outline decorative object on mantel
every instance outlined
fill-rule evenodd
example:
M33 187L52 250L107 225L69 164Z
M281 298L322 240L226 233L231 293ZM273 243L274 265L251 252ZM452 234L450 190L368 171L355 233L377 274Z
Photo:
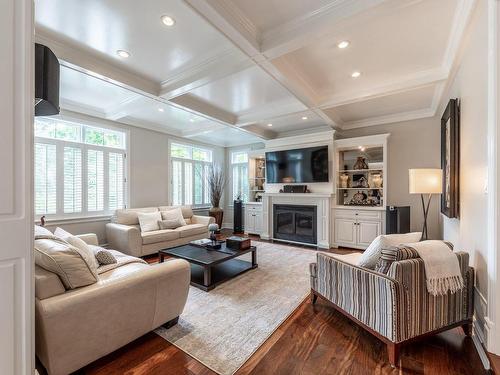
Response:
M427 218L431 200L433 194L442 194L443 185L443 174L441 169L409 169L409 194L421 194L421 199L424 216L424 220L422 232L421 240L428 240L427 223ZM424 194L428 194L427 205L424 201Z
M354 170L363 170L368 169L368 166L364 157L360 156L358 156L356 162L353 167Z
M283 192L286 193L304 193L308 192L307 185L284 185L283 188Z
M441 119L441 166L443 173L443 183L441 201L441 212L449 218L459 218L459 172L460 150L460 104L458 99L451 99L449 102Z
M223 216L223 210L219 207L221 198L222 198L224 189L227 183L227 179L223 168L217 165L213 165L209 170L207 174L207 184L209 188L210 199L212 206L209 211L209 216L214 217L216 222L220 228L222 226Z
M381 174L374 174L371 176L373 187L376 188L382 188L383 180Z
M350 178L349 174L345 173L344 173L339 176L340 184L340 188L348 188L349 186Z

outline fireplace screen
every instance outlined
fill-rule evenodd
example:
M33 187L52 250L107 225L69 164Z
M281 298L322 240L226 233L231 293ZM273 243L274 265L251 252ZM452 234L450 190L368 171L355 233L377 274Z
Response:
M297 242L316 244L317 242L317 236L316 232L317 226L317 221L316 206L290 205L273 205L274 239L279 239Z

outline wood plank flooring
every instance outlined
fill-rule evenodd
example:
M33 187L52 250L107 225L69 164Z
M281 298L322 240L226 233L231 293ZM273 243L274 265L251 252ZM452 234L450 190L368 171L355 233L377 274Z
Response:
M235 375L288 375L299 374L310 375L351 374L355 375L372 374L416 374L437 375L460 374L469 375L484 374L484 370L471 338L467 337L457 328L402 348L400 368L392 369L388 363L386 348L383 343L319 300L314 307L307 298L295 311L238 371ZM78 371L78 374L99 375L129 374L140 375L144 374L181 375L211 375L215 373L179 349L153 333L148 333L139 339ZM151 257L147 260L154 263L157 258ZM351 251L342 248L339 252L346 253Z

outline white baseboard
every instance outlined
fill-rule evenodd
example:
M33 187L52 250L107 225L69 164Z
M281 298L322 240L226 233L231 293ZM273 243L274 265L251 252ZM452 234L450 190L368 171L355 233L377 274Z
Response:
M482 363L485 370L488 371L492 368L491 367L490 362L483 345L481 341L481 339L485 340L483 334L480 330L476 329L476 324L472 325L474 326L472 337L474 345L477 351Z

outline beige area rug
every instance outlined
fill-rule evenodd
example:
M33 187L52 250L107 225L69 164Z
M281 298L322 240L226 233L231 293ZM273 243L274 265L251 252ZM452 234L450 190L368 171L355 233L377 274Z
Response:
M234 374L280 325L301 303L310 291L308 264L316 261L316 251L276 244L253 242L257 247L257 256L258 268L247 272L219 286L208 293L191 286L186 307L177 325L168 330L159 327L156 333L219 374L226 375Z

